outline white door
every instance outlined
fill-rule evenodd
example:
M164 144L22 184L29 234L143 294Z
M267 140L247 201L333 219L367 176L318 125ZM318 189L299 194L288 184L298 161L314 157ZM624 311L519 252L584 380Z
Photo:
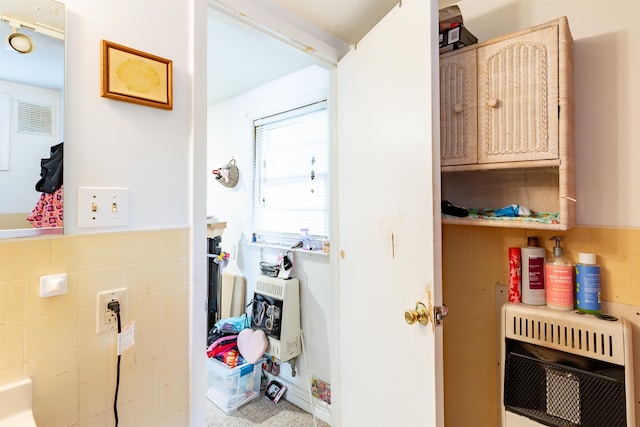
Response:
M439 154L438 133L432 123L438 123L438 108L434 108L434 83L438 81L437 45L431 31L437 23L437 3L421 0L403 0L353 49L339 62L337 72L337 135L338 245L332 244L332 252L338 252L339 298L339 326L333 330L339 335L339 378L332 378L333 383L338 382L334 396L339 404L339 421L341 426L443 426L442 362L441 327L405 323L404 310L415 308L417 300L428 304L428 294L439 303L441 295L440 222L434 215L434 206L439 204L439 169L434 161L434 152Z

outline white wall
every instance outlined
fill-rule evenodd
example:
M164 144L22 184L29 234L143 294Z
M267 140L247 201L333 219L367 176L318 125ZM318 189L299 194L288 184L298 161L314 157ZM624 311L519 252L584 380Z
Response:
M4 155L3 144L7 144L9 159L9 170L0 170L0 213L30 213L38 201L41 193L35 190L35 184L40 178L41 167L40 160L49 157L51 146L62 142L62 111L60 107L63 98L59 90L49 89L0 80L0 92L10 97L8 101L13 115L2 116L1 123L0 160ZM15 104L18 101L53 107L54 114L53 135L41 135L23 132L18 132L14 122L15 118ZM5 141L4 135L9 136Z
M129 0L109 1L63 0L67 15L65 89L65 234L71 234L116 231L120 229L78 229L77 224L77 199L79 186L123 186L129 188L129 225L122 231L172 228L190 225L193 236L205 236L205 226L206 80L206 20L207 0L163 0L149 1ZM173 110L163 110L100 97L100 44L103 39L173 60ZM206 335L206 318L204 309L206 274L206 257L192 256L190 260L190 340L189 380L191 395L190 405L192 425L199 426L205 418L206 355L198 338ZM192 253L206 254L206 239L192 238Z
M640 146L637 142L640 138L640 79L640 33L637 28L637 21L640 14L640 3L636 0L620 0L613 2L597 0L461 0L458 4L468 29L482 41L548 21L561 16L567 16L574 40L576 190L577 194L577 224L582 225L640 226L640 193L634 190L640 180Z
M191 147L192 121L191 51L194 38L189 5L195 1L164 0L151 3L143 1L99 1L67 0L66 69L65 195L65 233L84 233L100 231L96 229L78 229L77 224L77 195L79 186L116 186L129 188L129 225L126 230L154 229L189 225L190 179L189 158ZM100 97L100 47L103 39L156 55L173 61L173 110L164 110Z
M280 250L266 248L262 253L259 247L247 244L251 236L251 205L253 174L253 120L328 97L329 83L329 71L315 66L303 70L232 98L209 106L208 111L208 139L207 214L216 216L228 224L222 235L221 249L233 255L225 271L245 276L247 284L247 302L252 298L260 260L274 262ZM288 363L282 367L280 378L290 387L286 398L300 405L305 405L301 400L308 400L307 373L330 382L330 343L328 331L330 326L330 277L329 256L295 251L292 275L300 280L301 318L306 352L297 360L297 376L292 378ZM239 184L231 190L217 182L210 171L227 163L232 157L236 159L239 170Z

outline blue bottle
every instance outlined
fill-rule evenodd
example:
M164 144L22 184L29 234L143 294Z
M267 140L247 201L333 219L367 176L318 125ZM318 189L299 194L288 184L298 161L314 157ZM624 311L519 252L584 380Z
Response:
M596 255L588 253L579 253L578 258L578 262L576 265L576 306L579 311L584 313L597 314L601 314L601 296L600 273L600 267L596 262Z

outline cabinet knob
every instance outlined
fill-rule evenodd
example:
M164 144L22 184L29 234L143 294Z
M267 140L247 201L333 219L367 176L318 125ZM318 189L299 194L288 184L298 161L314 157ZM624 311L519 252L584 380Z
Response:
M499 103L499 101L498 100L494 98L491 98L487 100L487 105L492 108L497 108Z
M458 114L463 112L463 105L458 103L453 106L453 111Z

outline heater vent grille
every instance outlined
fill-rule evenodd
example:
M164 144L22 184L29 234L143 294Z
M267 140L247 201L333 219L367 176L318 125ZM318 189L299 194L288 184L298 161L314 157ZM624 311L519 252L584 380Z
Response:
M270 296L274 298L284 299L285 293L285 289L283 279L275 278L271 278L267 276L262 276L257 279L256 286L256 292Z
M253 303L251 328L263 330L269 339L269 345L267 353L283 362L290 360L302 352L300 313L300 282L294 278L289 279L275 278L263 275L259 275L256 281Z
M588 315L573 311L560 311L541 306L535 306L510 302L502 305L501 340L501 405L502 425L506 427L525 426L636 426L631 325L625 320L606 315L602 316Z
M506 310L505 327L505 337L546 347L623 366L625 365L624 324L621 320L609 317L605 320L592 315L587 315L574 312L560 312L548 309L538 308L531 310L509 306Z

